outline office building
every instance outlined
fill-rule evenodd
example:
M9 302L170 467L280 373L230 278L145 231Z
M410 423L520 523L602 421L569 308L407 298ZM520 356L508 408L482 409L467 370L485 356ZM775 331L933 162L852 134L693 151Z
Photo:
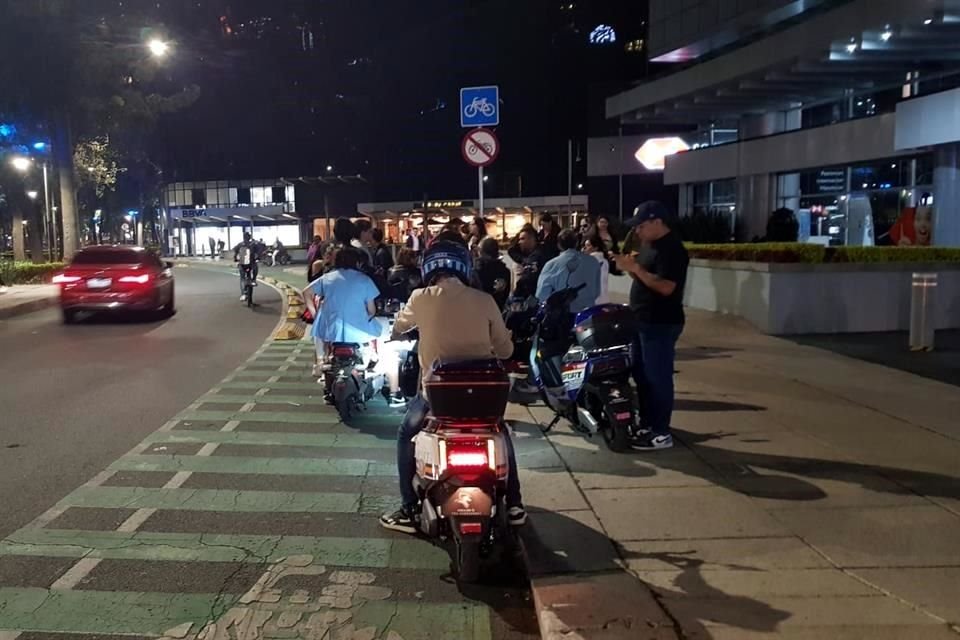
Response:
M960 4L954 0L809 0L691 1L651 0L648 43L650 61L675 66L663 75L607 99L606 116L625 125L688 127L684 138L692 149L667 158L663 180L679 188L680 213L701 209L728 213L740 240L763 236L769 213L782 206L798 213L802 240L837 245L930 244L960 247Z

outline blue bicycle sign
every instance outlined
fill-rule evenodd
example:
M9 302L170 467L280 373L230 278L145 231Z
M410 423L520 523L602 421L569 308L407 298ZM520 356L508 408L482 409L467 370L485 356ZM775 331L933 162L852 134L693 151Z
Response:
M461 88L460 112L461 124L463 128L489 127L499 125L499 88L495 86L487 86L483 87Z

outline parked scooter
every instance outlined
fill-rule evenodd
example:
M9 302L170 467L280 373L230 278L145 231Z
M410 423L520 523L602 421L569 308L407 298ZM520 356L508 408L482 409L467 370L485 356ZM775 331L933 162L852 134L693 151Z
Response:
M412 484L421 500L420 529L430 538L453 538L455 545L455 568L459 581L466 583L474 582L479 578L482 560L495 552L498 548L515 540L512 529L509 525L505 500L509 466L503 430L507 428L503 420L510 388L507 373L496 360L437 364L423 387L432 410L425 429L415 437L416 475Z
M555 292L541 306L538 312L531 356L531 367L545 403L556 415L544 431L549 431L562 419L568 420L575 430L590 436L600 433L608 447L615 452L627 451L638 434L637 417L639 413L634 391L629 381L631 373L631 347L634 324L633 315L627 306L610 304L593 307L575 315L568 310L584 285Z

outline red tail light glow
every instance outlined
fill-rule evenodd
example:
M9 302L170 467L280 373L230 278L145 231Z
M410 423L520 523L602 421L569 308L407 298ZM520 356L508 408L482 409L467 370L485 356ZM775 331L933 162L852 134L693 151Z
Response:
M482 523L478 522L464 522L460 524L460 533L467 535L480 535L483 531L483 527Z
M471 468L486 467L488 464L488 458L486 452L482 450L472 449L465 450L463 449L452 449L448 451L448 466L451 468Z
M334 347L333 352L334 357L339 358L348 358L356 356L356 351L354 347L348 346L343 346L339 347Z
M79 282L82 278L78 276L69 275L65 274L58 274L53 277L52 282L54 284L69 284Z
M143 274L139 275L134 275L122 276L117 280L121 283L147 284L151 279L149 274Z

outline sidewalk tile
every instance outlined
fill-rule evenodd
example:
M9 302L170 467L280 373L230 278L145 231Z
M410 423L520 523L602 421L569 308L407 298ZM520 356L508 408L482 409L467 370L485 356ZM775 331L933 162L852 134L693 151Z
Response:
M790 535L787 529L745 497L732 491L718 487L689 487L618 490L587 490L587 497L605 528L613 538L620 541L637 540L661 540L691 538L748 537Z
M831 566L825 558L797 537L707 539L698 540L622 542L625 558L630 569L636 571L670 571L679 569L693 563L699 564L702 570L733 568L741 570L753 569L760 571L774 570L827 568Z
M857 575L878 586L888 590L897 596L912 602L955 625L960 625L960 567L938 567L932 568L859 569L852 571Z
M689 637L700 638L713 638L713 629L724 628L738 632L751 631L769 632L799 627L811 628L856 625L866 626L905 625L934 628L942 623L889 597L802 598L769 597L762 600L737 596L705 599L693 598L667 598L662 601L672 615L677 619ZM915 638L926 640L925 630ZM728 637L742 637L734 634Z
M589 506L586 502L580 490L566 469L561 467L542 469L527 469L520 467L520 478L523 489L524 503L528 510L552 511L559 512L588 510Z
M637 572L638 577L663 596L676 598L769 597L817 597L826 598L864 596L877 596L881 593L837 569L787 569L767 570L745 569L703 569L691 561L689 569L670 571L647 571Z
M960 566L960 517L946 511L936 505L915 507L831 509L827 512L803 510L777 511L775 517L811 544L819 549L843 567Z

